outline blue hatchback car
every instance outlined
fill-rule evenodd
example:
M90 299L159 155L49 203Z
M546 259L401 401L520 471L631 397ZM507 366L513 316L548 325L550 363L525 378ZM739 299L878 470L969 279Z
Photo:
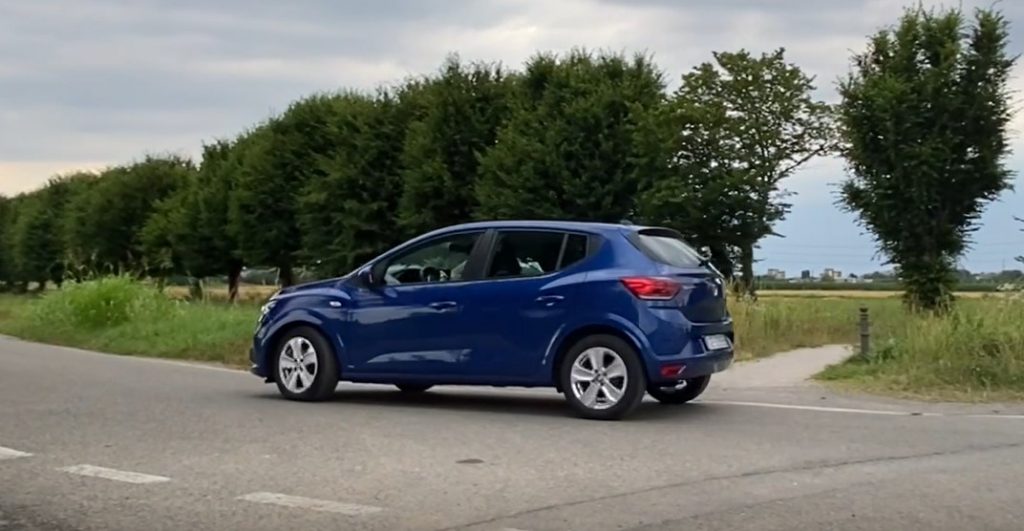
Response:
M494 221L453 226L422 235L383 254L344 277L282 289L263 306L251 351L252 373L274 383L288 399L312 401L331 397L339 381L394 384L403 392L420 393L435 385L449 384L558 388L579 416L597 419L619 419L633 410L647 393L666 404L682 404L703 393L713 373L726 369L733 360L733 329L721 276L672 229L628 225L545 221Z

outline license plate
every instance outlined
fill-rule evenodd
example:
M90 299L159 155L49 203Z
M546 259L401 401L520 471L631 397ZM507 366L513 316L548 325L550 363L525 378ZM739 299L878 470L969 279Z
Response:
M710 335L703 338L705 348L710 351L728 349L732 345L728 337L724 335Z

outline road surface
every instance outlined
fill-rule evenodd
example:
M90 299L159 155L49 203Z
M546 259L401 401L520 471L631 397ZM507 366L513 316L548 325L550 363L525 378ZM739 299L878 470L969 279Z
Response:
M619 423L572 419L561 397L549 391L442 388L420 397L406 397L384 386L340 386L334 401L314 405L279 400L276 389L243 372L163 361L111 356L0 338L0 530L260 530L264 529L397 530L747 530L837 529L842 530L1024 529L1024 411L929 405L832 395L815 386L777 380L745 384L743 377L721 378L701 402L675 408L645 402L633 418Z

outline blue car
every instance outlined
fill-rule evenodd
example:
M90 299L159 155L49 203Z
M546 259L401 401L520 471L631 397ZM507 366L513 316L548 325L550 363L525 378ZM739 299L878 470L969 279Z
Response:
M712 374L726 369L732 363L734 334L721 276L672 229L628 225L545 221L493 221L452 226L419 236L383 254L344 277L281 289L263 306L251 350L252 372L277 386L284 398L308 401L331 398L339 381L394 384L405 393L421 393L436 385L476 385L557 388L581 417L616 420L633 411L648 393L663 404L684 404L704 392Z

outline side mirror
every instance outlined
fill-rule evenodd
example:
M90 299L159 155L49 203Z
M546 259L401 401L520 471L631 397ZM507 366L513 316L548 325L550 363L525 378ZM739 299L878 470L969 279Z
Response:
M361 285L368 287L373 287L378 283L377 280L378 277L374 274L373 268L366 268L357 272L357 277Z

